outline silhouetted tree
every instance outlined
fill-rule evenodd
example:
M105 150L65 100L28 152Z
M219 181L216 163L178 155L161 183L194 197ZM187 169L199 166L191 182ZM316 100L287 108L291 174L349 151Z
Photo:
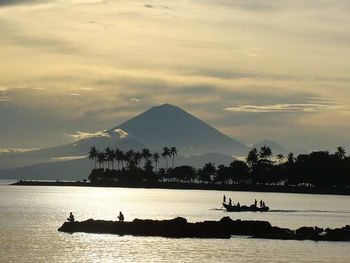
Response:
M101 168L101 165L104 169L104 162L106 161L106 157L104 152L99 152L97 155L97 161L99 164L99 168Z
M290 165L294 164L295 160L294 155L293 153L289 153L287 156L287 163Z
M272 152L270 148L271 147L269 147L265 145L261 147L259 153L259 158L262 159L270 159L271 155L272 157Z
M216 168L214 163L210 162L208 163L206 163L201 171L201 172L198 173L199 177L200 180L209 182L211 180L211 176L216 176Z
M115 149L114 154L115 152L115 157L114 155L116 162L117 160L117 169L120 170L120 163L123 162L124 158L124 155L122 151L118 149Z
M96 148L97 147L91 147L90 151L89 152L89 159L94 160L95 166L95 168L96 170L97 156L99 152Z
M224 184L231 183L241 183L280 184L284 184L296 187L302 187L350 189L350 157L346 156L345 148L339 146L336 152L331 154L327 151L320 151L299 155L295 158L293 153L289 153L285 161L284 156L280 154L276 156L278 160L276 163L271 160L272 152L269 147L263 146L258 153L256 148L252 149L247 155L246 162L235 160L231 162L229 166L219 165L217 169L213 163L206 163L202 168L197 170L190 166L181 166L168 169L168 158L174 156L168 147L164 147L162 154L166 161L166 169L158 169L158 163L161 156L157 153L152 154L148 149L143 149L141 153L130 150L125 153L117 149L112 151L109 147L103 152L99 152L95 147L91 147L88 158L95 161L95 167L89 176L90 182L105 184L118 182L157 182L159 178L164 179L168 177L179 181L188 181L192 182L196 177L202 182L210 183L213 175L215 178L215 182L220 182ZM105 169L105 162L112 163L112 170ZM113 170L113 162L118 161L118 171ZM140 170L139 165L142 159L145 159L144 168ZM156 172L158 172L158 177L153 171L153 165L152 160L155 164ZM126 170L123 165L124 160L127 163ZM121 161L123 169L119 171ZM96 169L96 163L98 163L100 169Z
M247 164L245 162L238 160L233 160L235 161L231 162L229 167L230 169L230 177L233 181L240 182L245 180L248 179L248 175L249 171Z
M161 154L164 159L165 159L166 163L166 169L168 169L168 158L170 155L170 149L167 147L163 147L162 152Z
M190 166L184 165L185 166L180 166L170 170L170 177L175 178L179 181L181 180L184 181L192 181L195 179L196 175L195 169L194 168Z
M153 154L152 158L155 164L156 172L158 172L158 165L160 157L160 156L157 152Z
M254 148L250 150L248 154L246 159L247 163L251 168L256 164L257 164L259 157L258 158L258 153L256 148Z
M152 155L149 149L143 148L141 153L142 155L143 160L144 158L145 164L147 160L152 157Z
M114 150L113 150L108 147L108 148L105 149L106 158L107 162L108 168L110 167L109 165L111 164L113 170L114 166L115 154Z
M345 156L346 152L344 148L340 146L338 147L337 148L337 152L335 154L338 158L343 160L346 156L346 154Z
M176 147L175 148L174 146L170 148L170 155L172 158L172 168L174 168L174 158L176 154L177 156L178 151Z

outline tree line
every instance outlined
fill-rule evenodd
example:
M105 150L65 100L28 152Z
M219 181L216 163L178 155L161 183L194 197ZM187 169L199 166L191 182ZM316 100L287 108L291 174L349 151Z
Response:
M221 164L217 166L211 162L207 163L202 167L198 169L187 165L175 166L174 161L178 151L175 147L164 147L161 153L151 153L149 149L144 149L139 152L131 150L124 152L118 149L114 150L108 148L103 152L98 151L95 147L92 147L89 153L89 158L95 161L95 168L92 172L89 178L91 182L101 182L105 183L114 182L127 182L131 183L140 181L145 182L164 182L218 184L261 185L280 185L300 187L314 187L318 188L323 187L350 188L350 156L346 156L344 147L339 146L334 154L327 151L316 151L309 154L300 154L296 158L292 152L285 156L281 154L274 155L270 147L264 145L259 149L255 148L251 149L244 160L233 160L228 166ZM165 168L158 169L159 161L161 157L165 160ZM171 167L167 166L170 159L171 161ZM117 165L116 170L114 166L115 162ZM99 167L97 170L97 163Z
M89 154L89 158L95 162L95 166L89 178L92 182L102 181L101 182L114 182L122 180L127 181L135 181L143 179L148 180L157 181L158 165L161 158L164 158L166 165L164 170L174 169L175 163L175 156L177 155L178 151L175 146L170 147L164 146L161 153L156 152L152 153L149 149L145 148L140 151L129 150L125 151L117 149L106 148L103 152L95 147L91 147ZM171 167L169 167L169 158L171 161Z

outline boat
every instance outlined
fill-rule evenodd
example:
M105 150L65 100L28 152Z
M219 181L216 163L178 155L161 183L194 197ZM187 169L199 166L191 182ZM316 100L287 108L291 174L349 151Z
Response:
M228 212L249 212L247 211L256 212L267 212L269 211L269 207L267 206L262 207L258 207L253 204L251 206L241 205L243 206L232 205L224 203L222 203L222 204Z

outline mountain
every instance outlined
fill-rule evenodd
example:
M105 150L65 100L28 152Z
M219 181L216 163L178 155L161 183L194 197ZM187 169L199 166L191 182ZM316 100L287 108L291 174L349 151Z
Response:
M65 145L32 151L21 153L4 153L0 154L0 177L7 178L6 176L10 176L10 178L16 178L16 174L22 178L31 173L41 179L46 178L80 178L81 174L86 174L86 157L91 147L94 146L99 149L105 149L106 147L117 148L124 150L134 149L135 150L140 150L145 147L158 152L165 146L176 146L179 152L179 163L191 165L197 167L201 166L206 162L212 161L218 164L229 164L233 155L240 156L244 155L248 152L249 148L245 145L229 137L197 118L178 107L167 104L154 107L131 119L111 129L96 133L96 135ZM180 161L181 157L184 161Z
M275 155L280 154L287 155L290 151L285 148L279 144L275 142L268 140L264 140L262 141L257 143L251 146L251 148L255 148L260 149L261 147L266 145L267 146L271 149L273 154Z
M225 153L231 155L237 155L246 154L249 149L247 146L229 137L197 118L178 107L166 104L160 106L154 107L110 130L120 129L132 135L151 149L160 149L165 146L176 146L183 155L200 154L211 152Z

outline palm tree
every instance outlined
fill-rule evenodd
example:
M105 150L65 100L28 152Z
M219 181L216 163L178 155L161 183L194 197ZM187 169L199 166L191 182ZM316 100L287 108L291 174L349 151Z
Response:
M160 156L157 152L153 154L152 158L155 164L156 172L158 172L158 165L160 157Z
M294 164L295 160L294 155L291 151L287 156L287 162L289 165Z
M109 162L111 162L112 166L112 170L114 169L114 165L115 157L116 154L114 150L112 149L111 149L108 156L107 157Z
M144 162L145 164L147 160L152 157L152 155L149 149L145 148L143 148L141 153L142 155L143 160L144 158Z
M114 161L114 153L112 151L108 146L105 150L105 155L106 153L105 157L107 162L107 166L109 170L109 165L112 160Z
M125 156L125 162L127 163L129 170L133 165L133 159L135 152L132 150L130 150L126 152L124 158Z
M94 160L95 162L95 168L96 170L97 156L99 152L96 148L97 147L91 147L90 151L89 152L89 159Z
M104 152L99 152L97 155L97 161L99 164L99 168L101 168L101 163L103 166L104 169L104 163L106 159L106 156Z
M168 158L170 154L170 149L167 147L163 147L162 151L163 151L161 154L161 156L165 159L166 163L166 169L168 169Z
M141 152L135 152L133 158L134 164L135 162L136 167L139 167L139 165L143 157Z
M115 152L114 150L115 154L114 157L117 162L117 169L120 170L120 162L123 162L123 152L117 148L116 150L115 148Z
M178 150L177 150L175 146L174 146L170 148L170 155L172 158L172 168L174 168L174 156L177 155Z
M346 152L344 148L345 147L340 146L338 147L337 148L337 152L334 154L341 159L343 159L347 156L345 156Z

